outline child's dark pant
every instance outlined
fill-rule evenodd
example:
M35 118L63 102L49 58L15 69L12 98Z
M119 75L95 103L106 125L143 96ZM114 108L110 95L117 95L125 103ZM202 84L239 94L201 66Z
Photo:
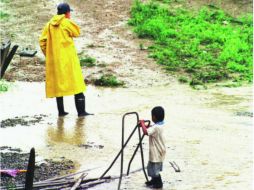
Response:
M148 176L152 177L152 178L160 176L160 172L162 171L163 166L162 162L150 162L149 160L147 168L148 174Z

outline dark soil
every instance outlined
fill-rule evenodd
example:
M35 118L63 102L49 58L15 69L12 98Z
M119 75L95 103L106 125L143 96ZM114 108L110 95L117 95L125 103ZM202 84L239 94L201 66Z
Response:
M239 116L252 117L253 117L253 112L237 112L236 115Z
M94 142L89 142L86 144L81 144L77 146L79 147L87 149L93 148L96 149L103 149L104 147L104 145L95 145Z
M35 58L26 58L16 59L16 61L13 61L8 69L8 72L6 72L4 78L8 81L15 81L34 82L43 82L45 79L45 65L44 61L37 57L33 57Z
M63 175L69 173L71 173L72 169L74 169L74 162L70 160L67 160L61 157L61 161L55 161L46 159L42 162L36 164L35 172L34 177L34 182L35 182L48 179L56 176ZM29 153L25 153L23 152L19 149L14 149L10 147L0 147L1 153L1 169L26 169L27 167L29 157ZM5 175L1 175L1 186L5 186L6 188L11 187L15 187L15 184L24 184L25 180L25 173L20 173L22 174L19 174L14 178ZM4 150L6 152L1 152Z
M1 121L0 128L14 127L18 125L25 126L29 126L34 125L43 121L43 117L44 118L48 116L41 114L40 115L28 116L22 116L8 119L4 120Z

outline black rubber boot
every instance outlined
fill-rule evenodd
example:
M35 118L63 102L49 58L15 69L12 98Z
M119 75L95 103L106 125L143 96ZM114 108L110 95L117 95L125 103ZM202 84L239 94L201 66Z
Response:
M146 186L149 186L147 187L152 186L154 185L154 178L153 178L149 181L145 182Z
M160 174L159 176L154 178L154 183L152 187L158 189L158 188L162 188L163 186L162 180Z
M93 115L93 114L86 112L85 105L85 97L83 93L78 93L80 94L77 94L73 97L75 97L75 103L79 118L80 117L89 115Z
M57 97L56 99L58 111L58 116L61 117L65 116L69 113L64 111L63 97Z

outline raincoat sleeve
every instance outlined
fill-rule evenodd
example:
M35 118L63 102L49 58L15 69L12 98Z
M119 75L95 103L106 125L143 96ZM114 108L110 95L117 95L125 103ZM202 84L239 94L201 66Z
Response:
M46 56L46 51L47 39L48 27L48 23L44 28L42 33L39 39L39 43L42 51L45 56Z
M67 32L70 37L78 37L80 34L80 30L79 26L74 23L73 21L69 20L68 21L65 26L64 28Z

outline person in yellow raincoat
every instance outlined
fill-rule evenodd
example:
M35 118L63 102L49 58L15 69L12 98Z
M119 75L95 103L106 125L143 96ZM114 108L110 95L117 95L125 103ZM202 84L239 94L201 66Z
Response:
M85 107L85 97L83 93L86 89L86 85L85 84L76 50L73 40L74 37L78 37L80 34L80 29L74 22L70 20L70 6L66 3L62 3L58 5L57 10L58 10L57 15L54 15L44 28L42 34L39 39L40 47L46 58L46 97L49 98L56 97L59 116L64 116L68 114L64 109L63 96L74 95L75 103L78 114L78 116L85 116L90 114L86 112Z

